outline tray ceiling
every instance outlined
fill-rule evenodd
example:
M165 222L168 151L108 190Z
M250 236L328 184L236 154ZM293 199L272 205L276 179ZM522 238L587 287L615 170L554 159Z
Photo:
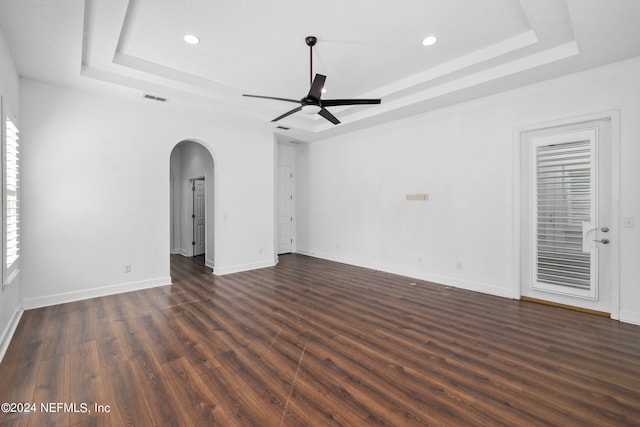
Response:
M292 128L284 133L307 141L371 125L620 60L640 55L640 1L630 0L409 0L399 3L386 0L365 0L312 2L296 0L179 1L165 0L25 0L0 2L0 24L21 76L68 86L99 89L142 98L142 92L170 99L170 103L245 115L266 122L290 109L291 104L241 97L242 92L298 99L307 94L309 82L309 51L303 39L310 34L319 37L314 52L314 71L327 75L327 98L382 97L382 105L330 108L343 123L336 126L314 116L297 113L275 124ZM437 35L438 41L434 46L424 47L420 42L427 35ZM185 34L198 35L200 44L193 46L182 41Z

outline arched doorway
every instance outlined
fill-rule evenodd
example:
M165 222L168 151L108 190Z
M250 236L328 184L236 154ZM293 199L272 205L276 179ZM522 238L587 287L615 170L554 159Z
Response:
M203 256L203 261L208 267L213 268L215 264L215 197L215 188L214 159L210 150L201 142L194 140L183 140L174 147L170 155L170 232L171 254L179 254L186 257Z

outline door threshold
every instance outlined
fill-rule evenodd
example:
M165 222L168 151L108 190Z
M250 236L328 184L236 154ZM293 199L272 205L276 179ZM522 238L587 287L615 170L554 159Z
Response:
M521 296L520 299L522 301L532 302L566 309L580 312L595 315L597 316L610 318L611 314L606 312L578 307L565 304L557 303L540 299L525 296Z

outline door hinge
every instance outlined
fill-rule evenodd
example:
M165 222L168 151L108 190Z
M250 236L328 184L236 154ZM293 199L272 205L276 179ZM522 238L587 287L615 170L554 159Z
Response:
M196 242L194 241L192 241L192 246L195 246Z
M294 218L290 217L290 220L293 221L293 219Z
M195 186L193 186L192 189L192 191L195 191Z
M293 243L293 239L291 237L290 242Z
M290 174L290 178L294 177L293 176L291 172Z
M195 217L195 214L192 214L192 219L195 219L196 215Z

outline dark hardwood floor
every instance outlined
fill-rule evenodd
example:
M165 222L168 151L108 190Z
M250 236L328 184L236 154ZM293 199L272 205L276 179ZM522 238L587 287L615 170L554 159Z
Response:
M174 285L26 311L0 368L0 402L35 403L31 413L0 413L0 425L223 426L419 426L423 425L472 426L605 426L640 425L640 327L578 312L526 302L513 301L297 255L285 255L277 267L215 278L199 259L171 257Z

